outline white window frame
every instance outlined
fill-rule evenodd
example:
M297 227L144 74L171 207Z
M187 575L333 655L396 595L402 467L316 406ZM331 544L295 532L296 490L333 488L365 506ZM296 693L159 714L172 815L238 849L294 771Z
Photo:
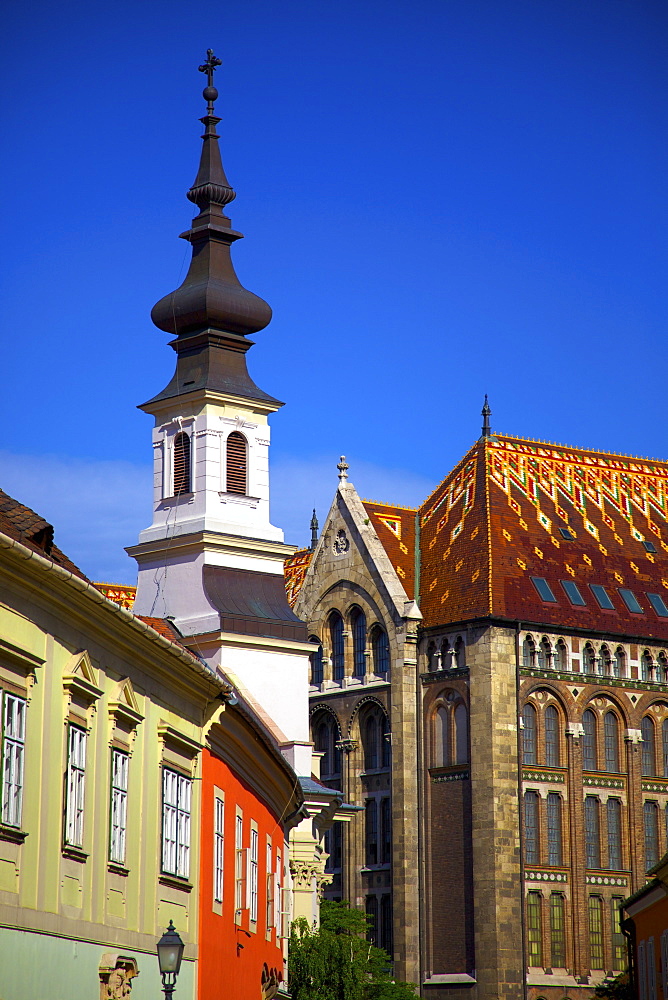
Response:
M645 941L643 940L637 944L638 976L638 988L639 1000L648 1000L647 993L647 975L646 964Z
M648 938L647 942L646 951L647 978L648 988L648 1000L657 1000L656 966L655 961L654 936Z
M258 885L259 863L259 835L257 825L251 820L250 839L250 845L248 857L248 864L249 872L248 876L249 916L252 923L257 923L258 915Z
M87 731L70 723L68 734L67 798L66 815L65 840L67 845L82 848L84 832L85 785Z
M275 900L273 862L273 848L271 840L267 839L266 848L266 930L268 939L274 926L275 914Z
M281 934L281 901L282 879L282 860L281 851L277 850L276 855L275 878L275 887L274 902L275 908L274 925L279 938Z
M664 998L668 998L668 930L664 930L661 937L661 964L662 986Z
M189 875L192 790L192 779L170 768L163 766L163 790L162 823L163 834L162 849L162 869L164 873L187 879Z
M125 865L127 832L127 813L129 753L112 747L111 760L111 786L109 858L111 862Z
M242 911L247 908L246 897L246 887L243 840L243 813L237 809L235 820L235 921L237 924L241 923Z
M225 806L224 799L217 793L214 799L214 874L213 883L214 903L222 904L223 899L224 853L224 826Z
M26 700L9 692L4 692L4 702L0 735L2 736L2 807L1 820L4 825L20 828L22 812L24 777Z

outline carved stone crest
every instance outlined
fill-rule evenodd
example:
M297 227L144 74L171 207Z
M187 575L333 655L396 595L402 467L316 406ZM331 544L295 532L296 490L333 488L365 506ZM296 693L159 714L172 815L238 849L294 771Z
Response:
M102 957L99 967L100 991L100 1000L127 1000L131 993L133 978L139 974L137 962L133 956L126 956L119 953L105 953Z
M350 546L350 542L344 529L339 529L336 535L333 548L336 554L343 554L349 550Z

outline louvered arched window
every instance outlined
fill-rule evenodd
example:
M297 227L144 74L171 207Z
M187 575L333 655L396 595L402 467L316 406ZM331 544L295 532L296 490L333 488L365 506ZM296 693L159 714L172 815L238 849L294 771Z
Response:
M181 494L191 492L191 448L189 435L185 432L181 432L175 436L174 445L174 463L173 486L173 495L177 496Z
M247 441L241 433L235 431L228 435L226 449L226 492L236 494L247 495L248 491L247 458Z

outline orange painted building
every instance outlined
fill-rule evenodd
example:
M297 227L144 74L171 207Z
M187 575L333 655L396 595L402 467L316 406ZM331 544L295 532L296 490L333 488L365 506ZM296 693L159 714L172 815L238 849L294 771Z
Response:
M301 818L302 793L292 771L252 712L240 702L228 706L211 730L202 757L199 953L197 997L202 1000L230 994L237 1000L271 1000L286 977L284 965L289 918L286 836L292 821Z
M647 873L655 877L624 903L623 908L625 916L624 927L631 941L634 994L641 1000L668 1000L668 853L657 865Z

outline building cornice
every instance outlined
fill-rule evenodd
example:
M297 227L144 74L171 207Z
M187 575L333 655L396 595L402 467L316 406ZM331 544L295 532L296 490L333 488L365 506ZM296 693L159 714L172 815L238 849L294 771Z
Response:
M286 543L238 535L230 535L204 531L199 531L181 535L177 534L127 547L126 552L131 556L171 553L190 554L204 552L213 552L224 555L244 556L249 558L273 560L277 562L277 575L283 574L283 561L294 553L298 547Z

